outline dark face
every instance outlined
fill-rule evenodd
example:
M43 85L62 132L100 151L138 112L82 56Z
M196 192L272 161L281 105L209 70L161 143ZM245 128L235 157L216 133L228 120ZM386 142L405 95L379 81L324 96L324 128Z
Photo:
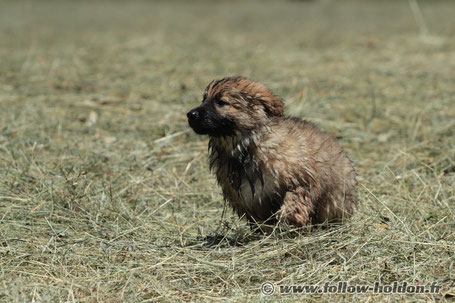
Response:
M208 135L213 137L230 136L234 135L236 127L235 122L233 119L223 115L220 109L229 105L220 100L208 100L204 99L203 103L199 106L191 110L187 113L188 121L190 126L197 134Z
M188 112L187 115L189 124L196 133L207 135L214 137L233 136L253 130L269 121L272 116L283 116L283 101L270 93L263 85L241 77L228 77L220 80L212 81L207 87L204 92L202 104Z

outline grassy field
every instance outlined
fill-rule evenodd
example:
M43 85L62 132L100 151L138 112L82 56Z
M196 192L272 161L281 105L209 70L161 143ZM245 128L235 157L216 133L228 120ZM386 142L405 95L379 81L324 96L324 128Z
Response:
M0 302L118 302L151 302L208 301L257 302L294 301L319 302L447 302L455 298L455 29L454 1L410 1L318 1L145 2L109 1L0 1ZM220 191L207 167L207 138L194 135L187 125L186 112L200 102L203 89L211 79L240 74L265 83L286 101L286 114L307 118L337 137L357 167L359 184L359 206L352 220L341 227L297 235L291 231L279 231L267 236L256 235L224 205ZM263 296L259 289L266 281L279 285L339 283L364 284L402 282L425 286L435 281L442 286L441 294L397 295L281 295Z

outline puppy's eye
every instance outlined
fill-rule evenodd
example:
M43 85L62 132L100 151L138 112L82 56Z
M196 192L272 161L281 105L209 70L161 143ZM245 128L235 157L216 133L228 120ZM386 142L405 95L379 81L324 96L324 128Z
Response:
M229 105L229 103L221 100L219 98L215 103L216 105L221 107Z

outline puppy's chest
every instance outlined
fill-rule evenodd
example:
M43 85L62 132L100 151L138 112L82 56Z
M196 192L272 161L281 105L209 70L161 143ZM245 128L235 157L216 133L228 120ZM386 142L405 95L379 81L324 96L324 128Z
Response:
M220 184L225 188L225 192L228 186L230 188L227 191L231 193L231 198L242 204L246 208L252 210L258 207L266 207L266 204L270 203L274 196L276 196L278 185L276 179L268 172L261 168L258 162L249 154L243 153L241 154L235 154L228 157L222 163L217 172L217 177Z
M263 204L268 202L275 192L277 187L275 181L271 175L264 174L261 179L256 178L252 180L248 178L242 178L240 181L240 186L237 192L238 196L248 208L253 208L257 206L263 206Z

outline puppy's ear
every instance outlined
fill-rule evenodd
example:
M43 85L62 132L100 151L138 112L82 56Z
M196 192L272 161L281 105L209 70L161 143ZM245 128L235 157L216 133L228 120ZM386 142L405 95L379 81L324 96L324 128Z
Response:
M271 94L268 95L260 97L259 102L263 105L264 109L268 116L283 116L284 114L284 102L279 98Z

